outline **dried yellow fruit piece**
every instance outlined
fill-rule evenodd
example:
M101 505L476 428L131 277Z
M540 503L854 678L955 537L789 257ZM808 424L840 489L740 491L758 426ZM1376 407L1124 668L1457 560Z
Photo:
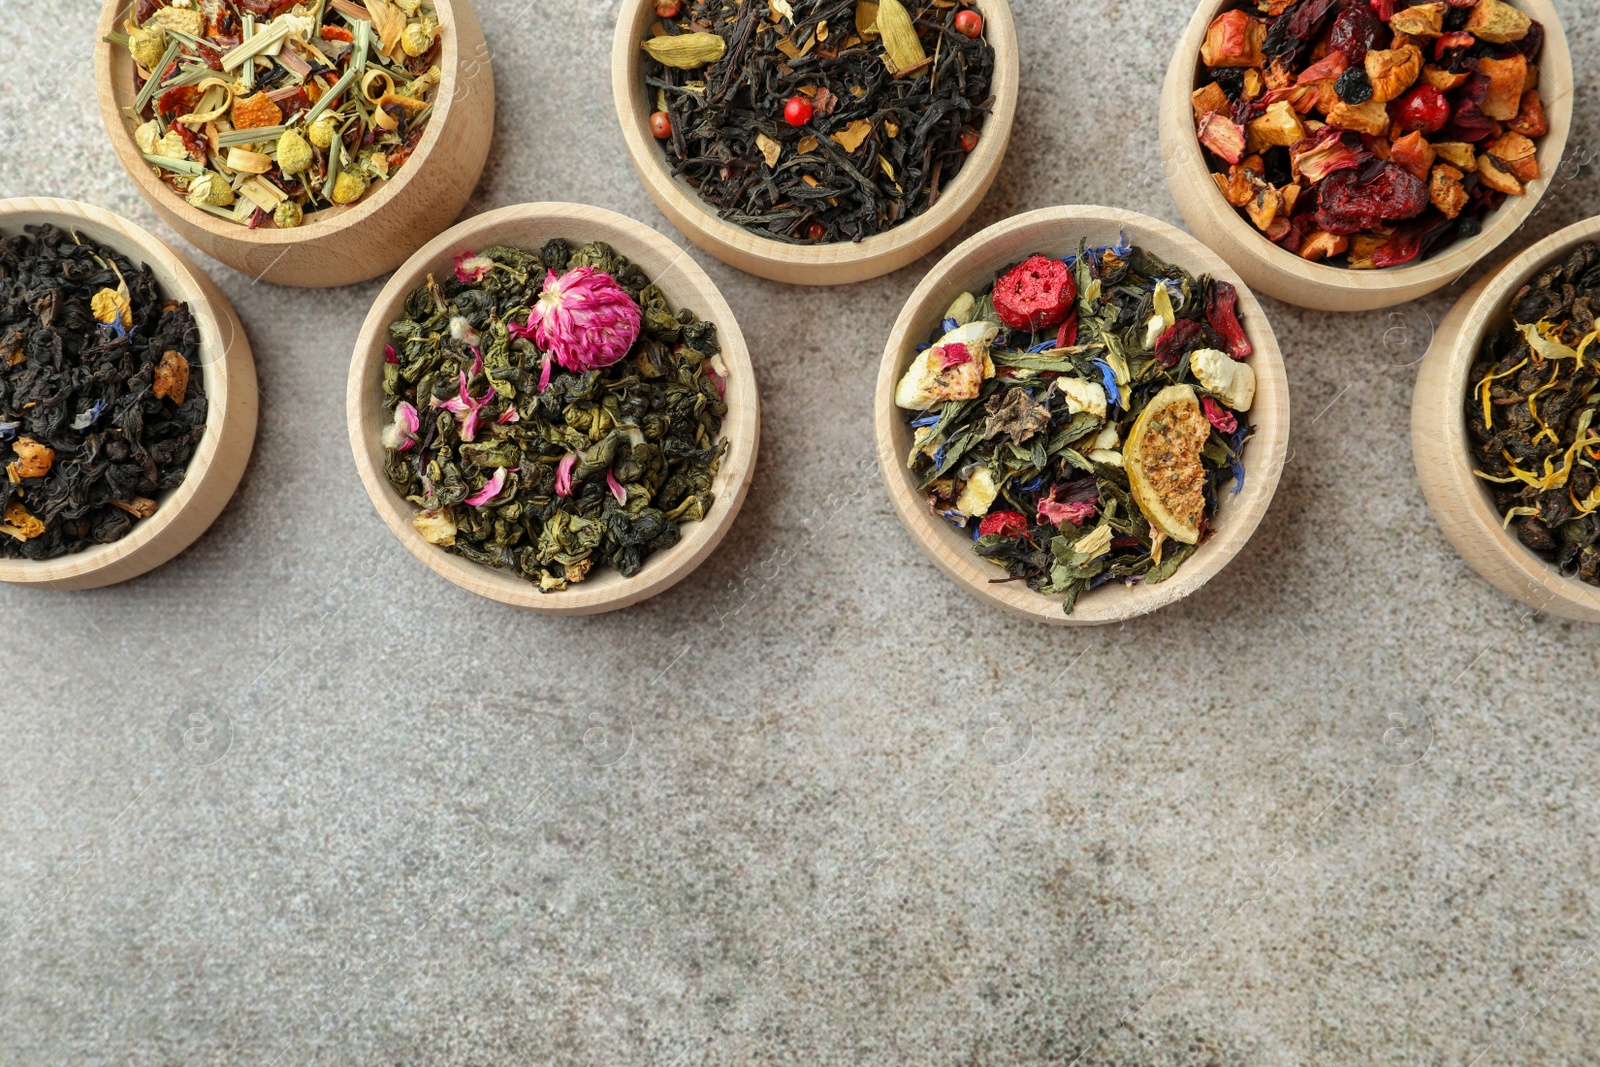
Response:
M0 532L22 541L29 540L42 534L45 529L45 524L26 510L21 503L13 501L4 512L5 524L0 526Z
M695 69L719 61L726 52L726 43L720 35L706 31L681 35L657 37L643 43L642 47L653 58L664 65L678 69Z
M860 119L852 122L839 132L831 135L832 139L838 143L849 153L854 153L871 133L873 128L872 121L864 119Z
M1123 455L1132 497L1152 526L1169 538L1187 544L1198 544L1205 504L1204 493L1206 477L1200 456L1212 428L1202 412L1195 390L1189 385L1172 385L1161 390L1142 411L1129 432Z
M756 139L757 144L769 168L775 167L781 155L782 146L778 141L763 133L758 133Z
M18 438L12 446L17 458L15 463L16 473L23 478L42 477L50 471L56 454L53 449L31 437L24 436Z

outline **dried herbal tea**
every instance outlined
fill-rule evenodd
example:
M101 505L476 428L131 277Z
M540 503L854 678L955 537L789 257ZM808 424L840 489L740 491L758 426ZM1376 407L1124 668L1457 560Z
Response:
M137 126L132 133L148 165L195 208L253 227L298 227L307 213L356 202L404 165L422 138L439 82L440 25L430 5L414 0L136 0L124 33L107 37L114 46L127 47L134 61L138 96L125 115Z
M993 50L983 36L983 17L964 0L694 0L657 2L660 20L643 46L646 90L654 108L651 124L674 174L685 179L722 218L770 239L807 244L861 241L931 209L979 142L985 118L992 108Z
M198 363L200 331L187 305L163 298L149 269L80 235L49 226L28 226L24 233L0 240L0 462L6 473L0 494L0 557L44 560L119 540L161 507L157 494L178 487L206 426L207 402Z
M387 477L419 510L412 523L427 541L474 561L514 572L550 592L584 580L596 565L607 564L631 578L651 554L677 544L681 524L703 519L715 505L712 486L727 446L721 435L726 377L714 326L685 308L674 313L661 289L636 266L601 242L573 249L556 239L535 253L502 246L457 257L454 277L420 287L407 298L406 318L392 324L383 387L394 420L384 435Z
M1469 375L1465 414L1478 477L1488 485L1496 507L1523 544L1570 576L1600 586L1600 426L1595 426L1600 378L1600 346L1597 342L1596 315L1600 310L1600 245L1582 244L1566 261L1550 265L1511 299L1508 326L1488 336Z
M1222 195L1274 243L1305 258L1360 269L1380 269L1416 262L1480 232L1483 218L1540 176L1536 142L1549 129L1537 84L1544 26L1502 0L1254 0L1213 20L1201 49L1201 83L1191 100L1197 134Z
M1222 489L1241 490L1245 475L1240 455L1251 430L1244 416L1254 401L1253 348L1237 315L1237 291L1226 281L1194 276L1125 242L1079 250L1061 259L1039 253L1001 274L987 293L960 295L897 385L894 402L909 411L914 437L907 465L919 475L932 512L973 533L975 551L1017 579L1043 594L1063 594L1069 615L1081 594L1108 582L1158 582L1170 577L1209 535Z

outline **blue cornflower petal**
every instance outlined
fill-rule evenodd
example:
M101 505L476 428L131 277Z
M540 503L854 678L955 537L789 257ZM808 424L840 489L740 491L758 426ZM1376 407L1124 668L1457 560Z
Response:
M1041 488L1045 480L1045 475L1041 473L1028 482L1024 483L1017 479L1013 479L1017 483L1020 490L1024 492L1034 492Z
M1028 352L1034 354L1040 353L1051 350L1055 348L1055 339L1051 338L1034 345L1026 350Z
M934 347L932 343L922 343L918 345L916 350L920 353Z
M941 444L934 456L934 464L936 468L943 464L948 447L948 441L944 444Z
M1236 495L1242 490L1245 480L1245 469L1240 459L1236 455L1230 462L1230 466L1234 479L1234 485L1230 492L1232 495Z
M1115 372L1105 361L1096 359L1091 362L1099 369L1102 379L1102 383L1110 401L1120 407L1124 407L1121 391L1118 385Z
M938 422L941 416L937 414L931 414L911 421L909 425L914 428L921 428L934 425Z
M97 421L106 406L105 401L97 401L89 410L78 415L71 424L71 428L78 430L87 429Z
M0 440L8 440L12 439L21 425L21 421L10 422L0 421Z
M958 328L959 324L956 319L948 317L942 320L941 327L944 333L948 333Z

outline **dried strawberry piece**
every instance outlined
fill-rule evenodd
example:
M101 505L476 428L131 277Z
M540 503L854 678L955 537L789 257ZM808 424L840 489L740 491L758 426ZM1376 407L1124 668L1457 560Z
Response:
M992 296L996 314L1004 324L1013 329L1034 331L1059 326L1074 309L1077 295L1076 285L1071 271L1064 262L1041 255L1035 255L1002 276L995 285Z
M1214 278L1207 304L1207 319L1211 328L1222 340L1228 354L1235 360L1247 359L1253 352L1253 346L1247 337L1237 316L1238 293L1233 284Z
M1328 42L1328 51L1343 53L1351 64L1361 64L1367 53L1385 40L1387 29L1369 7L1356 5L1347 7L1336 18L1330 31Z
M1348 235L1373 228L1385 221L1410 219L1421 213L1430 203L1426 184L1398 165L1384 161L1374 169L1342 170L1332 175L1318 187L1318 207L1314 220L1318 228L1337 235Z
M973 357L969 348L965 344L953 343L942 347L941 364L942 369L947 369L967 363L972 361Z
M1436 62L1444 62L1445 54L1453 50L1470 48L1476 44L1476 38L1471 34L1463 31L1447 32L1437 38L1434 45L1434 58Z
M1392 111L1395 120L1404 130L1432 134L1443 128L1451 117L1451 107L1443 93L1432 84L1422 84L1402 96Z
M999 535L1015 539L1024 536L1027 532L1029 524L1027 518L1019 512L1006 510L989 513L979 524L979 536Z
M1204 327L1199 323L1192 320L1178 320L1158 338L1154 350L1154 359L1164 367L1170 368L1176 365L1180 358L1199 346L1204 333Z

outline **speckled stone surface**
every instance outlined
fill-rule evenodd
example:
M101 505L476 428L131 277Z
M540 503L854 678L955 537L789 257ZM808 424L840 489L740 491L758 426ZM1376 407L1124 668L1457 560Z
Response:
M627 613L586 620L544 620L480 601L433 576L399 547L368 505L345 444L343 397L348 351L378 283L316 293L273 288L203 258L249 327L264 391L256 455L236 499L210 532L170 566L118 588L75 594L0 588L5 754L0 760L0 1063L11 1064L1221 1064L1591 1064L1600 1044L1599 629L1528 615L1465 568L1430 519L1411 466L1407 406L1431 326L1472 279L1396 312L1334 317L1267 301L1294 389L1293 452L1271 513L1239 559L1195 597L1152 618L1097 632L1044 629L987 610L939 575L898 528L871 463L870 403L882 338L924 267L837 291L794 290L699 257L738 314L758 367L766 418L757 480L736 530L694 579ZM1073 201L1123 205L1179 222L1157 161L1156 95L1186 4L1033 0L1015 5L1026 60L1019 123L1005 175L961 236L1020 210ZM481 0L500 96L496 146L474 209L539 199L584 201L624 212L677 238L637 185L615 127L606 66L616 0ZM176 241L135 193L104 142L86 60L96 5L85 0L7 0L0 44L0 193L71 196L116 210ZM1571 160L1600 154L1596 8L1562 0L1580 78ZM1577 164L1508 252L1600 209L1600 178ZM232 733L176 744L170 723L200 708Z

